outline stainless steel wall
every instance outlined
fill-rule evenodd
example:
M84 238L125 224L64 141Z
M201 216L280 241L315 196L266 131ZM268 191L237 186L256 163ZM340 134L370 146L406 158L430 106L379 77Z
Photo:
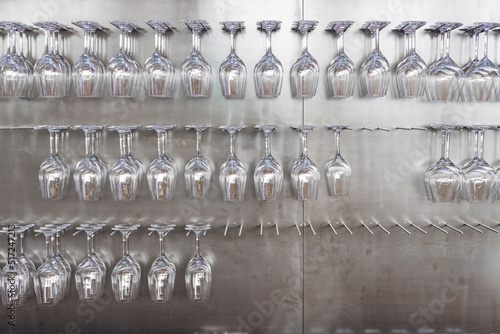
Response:
M0 210L3 220L42 223L52 221L103 221L112 224L127 221L139 222L144 226L132 235L131 251L143 268L140 299L127 305L113 302L108 282L106 299L96 304L80 303L73 287L70 298L53 308L38 307L34 299L17 312L17 327L8 327L6 319L0 321L1 332L22 333L95 333L99 332L162 333L213 333L236 332L271 333L396 333L413 332L425 328L439 332L490 333L500 329L500 240L497 234L482 228L482 234L464 226L464 222L498 227L498 204L435 205L426 200L421 181L423 170L439 157L439 137L429 131L403 131L394 127L423 126L433 123L498 124L498 104L430 103L420 100L397 100L392 89L388 97L372 100L357 96L344 100L326 100L324 71L336 52L334 37L323 30L329 20L352 20L356 22L346 35L346 51L358 67L369 52L368 38L358 29L365 20L390 20L392 27L404 20L417 19L431 23L447 20L463 22L496 21L496 1L349 1L141 1L46 1L0 2L0 19L21 21L56 20L66 23L87 18L103 23L119 19L141 23L148 19L168 19L179 28L169 36L169 56L179 67L191 49L191 35L180 19L197 18L207 19L214 29L202 36L202 53L212 66L212 90L209 99L187 99L179 88L174 99L162 100L143 97L135 99L104 98L99 100L75 99L0 100L0 126L31 126L43 124L177 124L178 128L169 134L168 151L179 165L178 185L172 203L154 203L145 196L132 203L114 203L109 193L101 202L78 203L72 187L69 198L58 202L41 201L36 179L38 167L48 154L48 133L31 131L0 131L0 185ZM248 178L244 203L228 205L221 200L216 171L208 200L189 200L185 195L182 168L194 153L195 134L184 130L184 124L214 124L203 138L204 151L218 169L228 154L228 136L215 127L226 124L247 124L247 128L237 135L237 154L248 168L249 176L263 151L263 136L251 127L256 124L279 124L283 127L273 135L273 155L281 161L286 172L282 198L274 203L259 203L255 200L252 177ZM317 124L318 129L310 135L310 156L322 169L333 152L333 135L324 124L350 124L355 130L342 133L342 152L353 168L351 195L344 198L328 198L323 177L318 201L303 204L292 199L288 165L299 155L299 134L288 126L295 124ZM179 227L167 236L167 248L178 269L173 301L163 305L150 303L145 276L158 251L157 237L146 234L150 222L176 222ZM192 304L185 296L183 277L185 265L194 251L194 237L186 237L183 228L187 221L208 221L214 226L202 240L202 250L213 266L214 277L210 302ZM306 101L292 98L287 73L300 52L300 35L290 31L292 21L303 18L320 21L318 28L309 35L310 52L317 60L322 70L317 96ZM255 29L255 22L266 18L283 20L282 29L273 35L273 50L286 69L282 95L276 99L257 99L251 70L265 51L265 34ZM245 20L248 28L236 36L236 50L246 64L249 75L245 100L227 100L222 97L217 77L219 64L229 52L229 36L218 27L219 20ZM98 235L98 249L110 272L121 255L121 237L109 235L109 228ZM136 136L134 154L147 164L156 156L156 135L143 129ZM381 34L381 48L394 69L402 54L402 40L387 27ZM83 134L70 130L63 140L63 154L72 166L84 155ZM85 256L85 237L67 233L63 249L75 267ZM467 133L453 133L451 160L462 163L472 154ZM98 152L109 164L118 158L118 135L104 131ZM63 53L73 63L84 49L81 30L66 34ZM154 34L148 28L136 38L134 55L142 63L153 51ZM436 57L436 41L422 30L417 33L417 52L430 64ZM452 58L463 65L468 59L469 40L455 31L452 35ZM118 31L112 27L102 41L101 59L109 60L118 50ZM500 163L499 134L487 133L485 158L497 167ZM43 256L43 237L27 236L27 253L39 266ZM30 58L34 61L43 52L43 35L33 37ZM498 37L492 33L489 57L500 63ZM463 235L446 227L447 235L428 224L445 222L464 231ZM388 127L391 132L358 130L363 127ZM426 230L427 235L408 225L409 220ZM408 229L411 236L395 225L396 221ZM374 222L382 224L391 234L387 235ZM364 222L374 232L373 236L360 224ZM344 221L353 234L341 226ZM242 223L242 236L237 234ZM339 235L333 233L330 222Z

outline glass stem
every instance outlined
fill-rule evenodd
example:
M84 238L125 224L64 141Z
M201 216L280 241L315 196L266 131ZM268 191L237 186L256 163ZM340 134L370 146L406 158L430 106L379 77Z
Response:
M162 35L161 38L161 54L165 56L166 58L167 54L167 40L166 35Z
M51 247L52 247L50 251L51 255L51 257L54 257L54 252L55 246L54 248L55 238L55 237L53 233L50 237L51 243Z
M197 137L196 138L196 155L201 155L201 147L202 131L198 130L196 132Z
M24 233L20 233L19 236L19 240L20 252L21 254L24 253L23 239L24 239Z
M16 52L16 36L15 31L12 30L10 33L10 38L12 38L12 53L15 54Z
M59 33L60 32L56 31L54 33L54 37L55 53L58 54L59 54Z
M91 252L92 254L95 253L94 242L95 233L92 233L91 236L91 242L90 246L91 248Z
M340 54L344 53L344 32L340 32L338 35L337 42L338 53Z
M45 48L44 53L48 53L49 51L49 34L48 30L45 30Z
M44 236L46 237L46 260L49 261L51 256L50 249L50 240L51 236L49 235Z
M443 58L444 56L444 33L443 31L440 35L441 40L440 47L440 58Z
M193 41L193 51L197 53L199 53L200 45L200 36L199 32L195 31L193 31L193 37L192 35Z
M479 134L478 136L479 130L474 130L474 134L475 150L475 157L478 158L479 156Z
M160 131L156 134L158 134L158 156L160 157L164 155L165 155L166 138L166 134L164 131Z
M484 153L484 138L485 132L486 131L482 130L480 131L479 132L479 155L479 159L483 159Z
M84 30L84 53L87 54L89 53L89 38L87 30Z
M165 256L164 241L164 235L163 233L159 233L160 250L160 256Z
M127 137L127 155L131 156L132 154L132 132L127 132L126 139Z
M127 147L126 134L122 132L119 133L120 147L120 152L122 157L125 157L127 154Z
M23 31L19 31L19 43L20 55L22 56L24 53L24 33Z
M447 161L449 159L450 149L450 140L451 130L447 130L445 131L444 132L444 143L443 147L444 149L444 157Z
M92 32L90 32L90 41L89 45L90 49L90 54L94 56L96 45L95 31Z
M234 53L235 53L235 32L233 31L231 31L230 36L230 47L231 51L229 52Z
M91 244L92 242L92 238L91 234L87 234L87 243L88 255L90 256L92 252L92 248Z
M266 132L264 133L265 139L265 145L266 157L270 157L271 155L271 145L270 132Z
M119 38L119 52L122 53L123 53L124 36L124 32L125 31L121 30Z
M8 30L7 33L7 54L10 54L11 52L11 38L12 30Z
M379 51L379 29L377 29L373 32L372 33L372 39L374 43L374 51Z
M415 32L411 32L408 37L409 39L409 45L408 54L413 54L415 53L416 45L416 36Z
M478 59L478 54L479 38L479 33L476 32L474 36L474 54L475 58L473 59Z
M59 231L57 234L56 232L55 243L55 253L58 254L60 253L60 235L61 235Z
M302 139L302 155L303 157L307 157L308 155L308 149L307 132L303 132L301 133Z
M340 131L336 131L335 134L336 148L336 152L337 156L340 156Z
M302 35L302 52L304 53L308 51L308 34L307 32L303 32Z
M449 57L450 49L450 41L451 31L447 31L446 38L446 57Z
M124 257L128 255L129 253L129 237L128 233L124 234L123 235L123 255Z
M485 31L484 49L484 58L487 58L488 56L488 30Z
M91 155L95 155L96 149L96 136L97 136L96 132L92 132L91 134L90 145L90 153Z
M157 31L155 34L155 53L159 53L159 34Z
M270 30L266 30L266 53L270 54L271 52L272 54L271 45L271 35L272 31Z
M196 236L196 254L198 257L201 256L200 251L200 236L199 234L195 234Z
M236 134L233 132L231 132L230 135L230 156L231 158L235 158L236 157L235 152L235 138Z
M91 144L92 146L91 139L91 133L89 131L85 131L85 151L86 157L89 157L91 153Z

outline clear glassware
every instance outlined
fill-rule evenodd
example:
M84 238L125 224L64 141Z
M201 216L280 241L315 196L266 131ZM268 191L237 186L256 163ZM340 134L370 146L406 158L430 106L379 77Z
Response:
M141 269L139 264L129 253L129 237L131 233L139 228L139 225L117 225L112 228L112 234L118 231L122 234L123 240L123 257L114 268L111 274L112 286L114 297L117 302L131 302L137 298L140 284L141 274Z
M77 97L85 97L94 98L103 97L105 83L106 67L102 61L95 55L96 41L96 31L103 31L105 28L97 22L89 21L77 21L71 23L83 29L84 33L84 52L76 61L73 66L73 83Z
M63 158L59 154L59 139L60 131L68 129L70 126L62 125L58 126L48 125L42 125L44 126L35 127L35 130L40 130L45 129L49 131L50 137L50 155L41 165L39 170L38 177L41 194L43 199L59 200L67 196L68 192L71 171L69 166Z
M53 248L55 229L39 229L34 232L45 235L46 241L46 260L37 270L35 274L34 287L37 300L39 305L49 306L56 305L59 301L63 299L65 290L65 281L64 272L53 259Z
M71 223L52 223L44 225L41 229L48 228L55 230L54 249L54 258L62 267L64 271L65 282L64 287L64 296L68 296L71 288L72 270L71 266L67 260L61 253L61 248L60 244L61 244L62 235L63 231L72 225Z
M353 61L345 54L344 47L344 32L355 22L351 21L330 21L325 30L337 33L337 44L338 52L336 57L331 62L327 68L326 72L327 98L347 98L353 95L356 79L356 69Z
M95 236L97 232L91 234L90 239L91 237L91 241L90 245L91 249L90 256L95 263L100 267L101 271L101 272L106 273L107 269L106 265L103 260L99 257L95 251L94 244L95 246ZM90 228L94 228L98 231L107 225L104 223L84 223L79 225L81 226L79 227ZM106 274L103 274L101 277L102 280L100 286L102 287L101 292L101 296L103 295L105 286L106 284ZM75 234L77 233L76 231Z
M485 131L495 129L494 127L481 125L466 126L466 128L475 132L475 146L476 156L462 168L463 176L463 182L462 186L464 195L464 199L471 203L478 203L493 202L496 196L497 186L495 169L490 166L484 159L484 139Z
M34 94L34 67L30 60L27 59L24 53L24 48L25 42L28 48L29 43L25 37L26 35L26 31L31 31L35 30L35 27L18 22L16 22L16 30L19 35L19 57L23 63L25 68L27 69L28 75L26 82L25 89L21 90L19 96L21 98L32 98Z
M272 201L277 199L281 192L283 177L283 170L281 164L271 155L271 141L270 136L272 131L280 127L277 125L262 125L260 126L255 126L255 128L263 131L265 138L265 156L259 160L254 171L254 183L257 199L261 201Z
M153 302L165 302L171 300L175 283L176 269L175 264L165 255L164 239L169 232L175 228L176 224L153 224L148 229L152 232L148 233L151 235L154 231L158 233L160 246L160 254L153 263L148 273L148 284L150 296Z
M184 175L187 193L188 197L192 198L205 197L208 193L210 187L212 172L213 170L211 162L202 155L201 150L201 146L202 132L212 127L209 125L186 125L187 130L196 130L196 152L194 156L187 164L185 168Z
M468 62L462 67L462 71L465 73L476 64L479 60L479 35L482 31L481 29L482 25L478 26L473 25L471 26L467 26L460 29L470 36L472 46L470 47L472 56Z
M200 235L210 229L211 225L207 224L186 224L186 230L194 232L196 239L196 253L187 264L185 276L185 281L188 299L192 301L197 301L201 302L208 301L210 293L212 278L212 270L210 265L200 253Z
M397 30L405 33L406 51L405 58L396 66L396 84L399 98L414 98L423 96L425 84L425 72L427 68L425 61L416 53L416 31L427 23L424 21L405 21L396 27Z
M85 157L76 164L73 174L76 194L78 200L95 201L99 200L105 193L107 177L107 164L97 156L95 152L97 132L102 130L103 126L93 126L77 125L72 128L78 130L83 130L85 134L85 148L86 152Z
M173 31L177 28L168 21L148 20L150 21L145 21L149 26L155 30L155 50L152 56L147 59L144 65L144 78L147 96L165 98L173 97L175 93L176 81L176 66L166 55L167 50L166 37L167 33Z
M239 31L245 29L245 25L244 21L225 21L220 23L222 29L230 33L230 53L223 61L219 69L219 77L222 93L225 98L242 98L245 96L247 73L246 67L243 61L235 54L235 34Z
M118 54L111 58L107 66L107 72L110 79L109 84L110 95L117 97L125 97L132 98L138 96L140 83L141 79L142 69L139 63L131 57L132 33L139 31L140 27L132 22L120 21L111 21L110 23L119 29L120 29L119 48Z
M36 268L33 262L25 255L24 248L24 233L36 225L32 224L23 224L25 223L15 225L22 230L19 235L19 245L20 251L18 256L19 261L24 264L27 268L29 272L28 290L27 297L29 298L34 296L34 286L33 286Z
M257 28L262 31L266 31L266 52L256 65L254 69L254 78L256 93L258 97L265 98L273 98L277 97L281 94L281 90L283 78L283 67L279 59L272 53L271 46L271 35L273 31L278 31L281 27L282 21L266 20L257 22Z
M35 84L39 95L43 97L56 97L61 98L69 95L71 80L71 67L69 63L59 52L59 33L62 29L66 31L70 29L58 22L51 21L37 22L33 24L45 30L45 50L42 56L36 62L34 66L34 72Z
M496 101L497 99L500 76L500 68L488 58L488 31L499 26L499 23L478 22L473 25L480 26L479 31L484 33L485 38L484 45L484 57L473 64L464 73L465 77L464 90L468 92L463 94L467 96L468 100L481 102L488 101Z
M299 159L298 159L293 162L291 170L292 186L293 193L296 200L303 201L316 200L318 193L320 177L320 172L316 165L308 156L308 140L307 138L308 132L314 130L317 126L303 125L299 125L295 126L292 126L292 128L301 132L302 140L302 152Z
M370 32L373 49L369 56L365 60L362 64L359 70L360 74L360 81L361 93L363 97L382 97L386 95L390 78L390 66L386 58L381 52L379 48L379 32L391 22L386 21L368 21L360 28Z
M152 125L145 127L149 130L155 130L158 137L158 155L156 159L151 162L147 172L147 177L151 199L154 200L171 200L172 198L176 183L177 175L177 169L173 160L166 154L167 138L167 131L175 128L175 125Z
M336 153L328 162L326 166L326 174L328 190L328 194L331 196L347 196L349 192L352 171L350 165L340 154L340 132L344 130L350 130L350 127L346 125L329 125L327 128L335 131Z
M237 157L235 153L235 141L236 133L246 127L244 126L220 126L219 129L229 132L230 138L230 155L226 161L220 166L219 182L224 202L239 202L243 201L246 182L246 169L242 162Z
M6 235L8 239L9 252L8 261L4 268L2 268L0 276L0 289L2 304L7 307L13 305L16 307L24 305L28 296L29 284L29 279L30 273L26 265L19 260L18 255L18 248L16 246L19 235L24 230L9 225L8 227L4 227L0 232L1 233Z
M308 34L316 28L319 21L301 20L299 21L294 21L292 25L292 30L299 32L302 36L302 54L296 61L292 67L290 73L292 96L298 98L312 98L316 93L319 77L319 66L316 60L308 51Z
M449 54L450 52L450 41L451 31L462 25L461 23L451 22L439 22L429 28L433 31L437 31L441 34L441 38L445 46L444 51L444 56L428 67L426 73L426 96L429 101L456 101L461 96L463 73L462 68L452 60Z
M433 124L431 126L432 129L441 131L442 135L442 156L440 160L429 167L424 175L424 183L429 196L434 203L459 203L461 199L461 186L463 178L463 172L449 159L450 145L450 135L452 130L457 130L462 128L453 125Z
M189 97L208 97L210 90L210 83L211 69L208 63L201 54L200 49L200 38L202 32L210 30L211 28L207 21L197 19L193 20L182 20L192 32L193 50L183 63L181 73L185 95Z
M103 268L102 264L96 261L96 255L93 249L93 235L104 226L95 224L93 225L83 225L76 228L77 230L74 235L81 231L85 231L87 238L87 245L88 255L78 266L75 271L75 281L76 287L80 300L89 302L98 301L103 292L106 273L106 267Z
M7 52L0 60L0 97L30 97L32 83L33 67L29 61L27 61L23 54L22 47L23 49L23 32L29 27L13 21L0 21L0 27L6 29L7 33ZM20 38L21 53L19 56L16 51L16 32L19 32Z
M138 196L139 192L140 183L142 180L141 175L143 172L137 163L131 158L130 144L131 146L131 132L139 128L138 124L130 126L110 126L108 129L119 132L120 142L120 148L121 156L112 166L109 172L109 178L113 199L116 201L133 201Z

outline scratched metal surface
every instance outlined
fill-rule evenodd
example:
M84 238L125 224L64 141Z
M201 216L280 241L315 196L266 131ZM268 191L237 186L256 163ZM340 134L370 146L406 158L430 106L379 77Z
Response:
M387 97L369 101L356 95L348 100L326 100L324 70L335 54L335 39L323 30L329 20L350 20L357 21L346 34L346 51L358 67L368 53L368 38L358 29L365 20L382 19L393 23L381 33L381 48L394 69L401 56L401 39L389 29L404 20L419 19L432 23L445 20L464 22L495 21L494 1L468 2L463 0L434 3L393 1L260 1L82 1L53 0L47 2L27 1L23 2L5 1L0 4L2 18L30 23L39 20L57 20L67 24L78 19L92 19L111 27L107 22L116 19L130 20L141 24L146 19L168 19L179 28L169 36L169 56L179 68L191 49L191 32L179 21L188 18L205 18L214 28L202 36L202 52L212 67L212 89L209 99L186 99L179 83L175 98L161 101L153 98L84 100L71 97L61 100L0 100L0 126L16 126L48 124L178 124L169 135L168 152L177 162L180 172L173 202L155 204L145 196L129 204L114 203L109 193L98 203L79 203L71 187L69 198L59 202L41 201L36 178L38 166L48 154L48 133L31 131L0 131L0 185L0 211L3 219L42 222L53 221L104 221L110 224L126 221L139 221L144 227L132 235L131 251L143 268L139 300L126 305L111 301L110 285L103 301L89 305L79 302L75 288L69 298L54 308L40 308L32 298L24 309L18 309L16 330L0 321L0 328L15 333L131 332L220 333L244 332L263 333L367 333L414 332L425 327L439 332L490 333L500 328L500 290L497 283L500 279L500 238L490 230L480 234L464 226L463 222L497 225L498 205L436 205L427 201L420 181L423 170L439 156L439 137L429 131L392 131L397 126L424 126L432 123L497 124L498 104L434 104L419 100L403 101L396 99L392 90ZM208 200L192 201L185 196L182 168L194 153L195 134L182 128L188 123L215 125L203 138L203 150L218 169L228 155L228 136L215 127L226 124L247 124L247 128L238 134L236 152L251 174L258 158L264 154L263 136L251 127L256 124L279 124L283 127L272 136L273 154L284 165L285 174L282 198L275 203L256 203L252 177L248 177L244 203L224 204L218 189L218 172L214 176ZM317 201L304 204L292 200L289 166L299 153L299 134L288 126L301 123L319 126L310 136L310 156L322 170L333 151L333 134L323 127L327 124L350 124L355 130L342 133L342 152L353 168L351 195L339 199L329 198L323 181ZM147 270L157 253L157 237L146 235L147 224L164 221L177 222L179 227L167 236L167 248L178 268L173 301L164 305L151 304L146 289ZM187 221L208 221L214 226L202 240L202 250L212 264L214 276L210 302L195 305L186 299L183 278L185 265L194 251L194 237L186 237L182 229ZM310 51L321 67L321 78L316 97L305 101L291 98L288 71L300 52L300 35L290 31L292 21L303 17L321 22L309 39ZM262 19L282 19L282 30L272 35L273 50L284 66L285 76L281 97L272 100L255 98L253 67L265 52L265 34L255 29L255 22ZM218 27L219 20L246 20L247 29L236 36L236 51L246 64L249 75L245 100L223 99L218 82L218 67L229 51L229 35ZM110 272L121 255L121 237L109 235L109 228L98 235L98 249ZM134 140L134 154L147 164L156 156L156 135L142 128ZM69 131L64 138L62 152L72 166L84 153L82 132ZM65 235L64 248L74 267L85 257L85 237ZM451 160L462 163L472 154L467 133L453 133ZM148 27L135 40L134 55L142 64L153 51L154 34ZM118 135L105 131L99 143L99 153L110 165L118 156ZM65 36L63 53L73 63L82 52L82 32L76 29ZM418 32L417 51L429 64L436 56L436 41L422 30ZM468 59L468 40L455 31L452 35L452 57L463 65ZM100 55L107 62L118 50L118 31L112 27L102 41ZM499 135L487 133L485 158L496 166L500 164ZM43 237L27 236L26 251L38 265L43 260ZM32 42L30 57L34 62L44 49L41 33ZM463 231L462 235L446 227L448 235L430 226L428 221L438 224L443 221ZM489 57L499 63L497 35L492 34ZM390 128L391 132L358 130L364 126ZM409 219L425 230L427 235L404 223ZM399 222L413 234L409 235L394 225ZM374 224L375 220L389 230L390 236ZM354 234L350 235L339 222L344 221ZM362 221L374 232L373 236L361 225ZM339 234L333 234L329 221ZM237 234L243 222L242 236ZM230 225L224 238L226 222Z

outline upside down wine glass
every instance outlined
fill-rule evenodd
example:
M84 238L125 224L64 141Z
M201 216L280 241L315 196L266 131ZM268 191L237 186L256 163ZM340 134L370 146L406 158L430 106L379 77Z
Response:
M396 83L398 94L400 98L415 98L424 95L425 80L426 62L415 52L416 36L416 30L425 25L426 21L405 21L396 27L397 30L405 33L406 51L405 58L396 66Z
M151 162L147 172L147 177L151 199L154 200L171 200L172 198L176 183L177 171L174 161L166 154L166 146L167 132L175 127L175 125L151 125L146 127L149 130L155 130L158 137L158 155L156 159Z
M186 230L194 232L196 239L196 253L187 264L185 276L185 282L188 299L192 301L200 301L198 302L208 301L210 293L212 274L211 266L200 253L200 235L210 229L211 225L207 224L186 224Z
M165 255L164 239L169 232L175 228L176 224L154 224L147 228L151 231L150 236L153 232L157 232L159 237L160 250L160 254L152 264L148 274L148 286L151 299L154 302L165 302L171 300L175 283L176 269L175 264Z
M210 187L212 172L213 168L211 162L204 157L201 152L201 146L202 132L212 126L209 125L187 125L186 130L196 130L196 152L194 156L186 165L184 173L187 195L191 198L205 197L208 193Z
M292 126L292 128L301 132L302 140L302 152L299 159L295 160L292 165L291 172L292 184L292 188L295 199L301 201L316 200L319 188L320 174L316 164L308 157L307 140L308 132L313 130L317 127L308 125L299 125L295 126Z
M344 98L351 97L353 94L356 80L356 69L353 61L345 54L344 47L344 32L355 22L351 21L330 21L325 30L337 33L337 44L338 52L336 57L331 62L327 68L326 73L327 94L328 98Z
M72 128L78 130L83 130L85 134L85 157L79 161L75 167L73 175L74 179L76 195L78 200L96 201L104 195L107 178L107 166L105 162L98 157L95 152L97 132L102 130L103 126L93 126L77 125Z
M240 202L243 200L246 182L246 168L238 158L235 153L235 141L236 133L246 127L244 126L220 126L219 129L229 132L230 138L230 155L226 161L220 166L219 182L224 202Z
M123 238L123 258L117 263L112 272L111 276L112 284L112 288L115 300L118 302L131 302L137 298L140 284L141 272L141 268L139 264L129 253L129 237L131 233L139 228L139 225L116 225L113 229L112 235L117 231L121 233Z
M277 57L272 53L271 46L271 33L280 29L281 27L281 21L273 21L267 20L257 22L257 28L262 31L266 31L266 52L256 65L254 69L254 78L256 93L258 97L265 98L274 98L280 96L283 78L283 66Z
M261 201L270 201L275 200L278 198L281 191L283 176L283 171L280 164L271 154L271 147L270 136L272 131L280 127L277 125L263 125L259 126L255 126L255 128L263 131L265 138L265 156L259 160L254 171L254 183L257 199Z
M381 52L379 48L379 32L391 22L386 21L368 21L360 28L370 32L373 49L369 56L365 59L360 68L360 75L361 93L363 97L382 97L386 95L390 78L390 66L386 58Z
M432 26L431 27L432 31L438 31L441 35L441 39L444 45L444 56L429 66L426 72L426 93L428 101L455 101L460 97L461 93L462 85L461 81L464 75L460 66L451 59L450 54L450 41L451 31L462 25L461 23L451 22L439 22Z
M66 162L59 154L59 139L60 131L68 129L70 126L63 125L59 126L45 125L43 126L35 127L35 130L40 130L45 129L49 131L50 149L50 155L41 165L39 170L38 177L41 194L43 199L59 200L67 196L71 171L70 168Z
M327 128L335 131L336 153L328 162L326 166L326 174L328 189L328 194L331 196L348 196L351 177L351 169L350 164L340 155L340 132L344 130L350 130L350 127L346 125L329 125Z
M473 25L471 26L467 26L460 29L470 36L469 47L470 45L470 52L472 55L469 62L466 63L462 68L463 74L467 73L469 69L473 67L479 60L479 35L482 31L482 25ZM471 97L468 96L468 92L465 88L462 91L461 97L463 101L471 101Z
M94 235L105 225L101 224L83 224L75 229L77 230L76 234L81 231L85 231L87 238L87 248L88 252L87 256L78 266L75 271L75 281L76 287L80 300L89 302L98 301L104 290L106 271L106 267L104 263L101 259L97 260L98 258L94 251L93 247Z
M290 73L292 96L299 98L310 98L315 95L319 79L319 66L316 60L308 51L308 34L317 27L318 21L300 20L302 21L295 21L292 25L292 30L299 32L302 36L302 54L296 61L292 67Z
M210 75L211 69L208 63L200 52L200 38L202 32L210 30L211 28L207 21L197 19L193 20L182 20L192 32L193 49L182 65L182 71L181 71L185 95L189 97L208 97L210 86Z
M20 251L18 255L18 260L22 263L28 268L29 274L28 290L27 297L29 298L34 296L34 288L33 283L36 270L34 263L25 255L24 248L24 235L27 231L35 226L34 224L17 224L18 228L22 229L19 235L19 241Z
M167 50L166 39L167 33L173 31L176 27L167 21L148 20L150 21L144 21L155 30L155 50L152 56L147 59L144 66L144 76L146 91L146 95L154 97L173 97L175 92L176 76L176 66L166 55Z
M463 172L449 159L450 147L450 136L452 130L458 130L462 128L453 125L433 124L431 126L432 129L441 131L442 135L442 156L440 160L430 166L424 174L424 183L429 196L434 203L459 203L461 199L461 185L463 177Z
M60 264L64 271L64 276L65 280L64 287L64 296L68 296L70 291L72 274L71 276L72 269L71 266L67 260L61 253L61 243L62 235L63 231L72 225L71 223L51 223L44 226L39 229L49 228L55 230L54 247L54 252L53 257L55 261Z
M8 237L9 254L7 263L0 273L0 286L1 298L3 306L20 306L24 305L28 295L30 279L29 280L30 273L26 265L19 260L18 255L18 249L16 245L19 236L24 230L13 225L9 225L8 227L4 227L0 232L4 234Z
M244 21L226 21L220 23L222 29L230 33L230 53L221 64L219 71L219 77L222 93L225 98L244 98L246 87L246 79L247 73L245 63L236 55L234 46L235 42L235 34L239 31L245 29L245 25Z

